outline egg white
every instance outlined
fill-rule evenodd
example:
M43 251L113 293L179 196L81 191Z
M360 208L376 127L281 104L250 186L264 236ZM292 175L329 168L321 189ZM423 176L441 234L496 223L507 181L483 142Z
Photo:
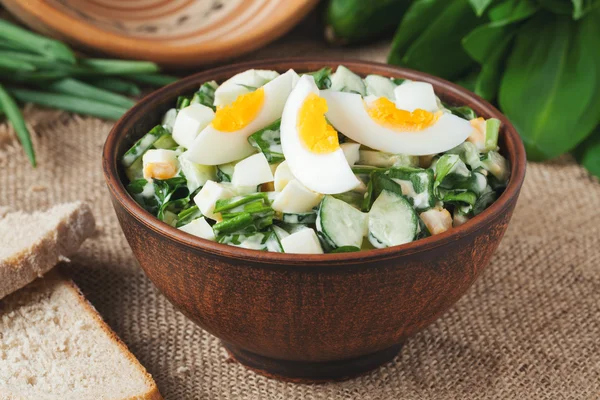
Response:
M275 122L281 115L287 99L298 76L292 69L277 77L263 86L264 94L264 101L261 109L255 119L243 128L233 132L225 132L217 130L210 124L200 132L188 150L188 159L194 162L205 165L214 165L223 164L242 159L252 154L255 150L248 142L247 138L253 133Z
M401 154L408 154L417 156L435 154L450 150L465 141L472 131L472 127L468 121L448 113L442 114L434 125L419 131L399 131L382 126L370 117L361 96L357 94L326 90L321 92L321 96L327 100L328 106L327 118L338 131L357 142L374 149L390 153ZM369 97L367 101L373 101Z
M298 181L314 192L325 194L334 194L349 191L360 184L350 167L341 147L330 153L322 154L313 153L305 146L300 137L297 129L299 111L308 95L312 93L319 95L320 92L311 75L304 75L299 80L286 102L281 121L281 143L284 156L291 171Z

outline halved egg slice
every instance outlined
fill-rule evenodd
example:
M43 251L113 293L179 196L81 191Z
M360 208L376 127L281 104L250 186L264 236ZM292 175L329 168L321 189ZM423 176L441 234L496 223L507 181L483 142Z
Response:
M283 111L281 122L281 143L284 155L291 171L298 181L314 192L325 194L334 194L348 191L361 184L353 173L339 144L337 131L328 123L325 117L328 107L327 101L319 96L320 92L311 75L304 75L300 79L290 95Z
M427 84L414 86L414 81L407 90L396 91L396 95L407 94L412 98L396 98L396 104L385 97L369 96L363 99L359 94L332 91L330 90L322 91L321 95L327 102L329 109L326 115L330 122L342 133L353 140L371 148L389 153L404 154L419 156L440 153L451 149L465 141L472 131L472 127L468 121L437 109L435 97L432 90L428 90ZM396 105L403 105L408 109L400 109ZM425 105L426 109L420 108L419 104ZM416 92L423 91L420 95Z
M212 122L200 132L188 150L188 159L194 162L205 165L215 165L227 163L244 158L252 154L255 150L248 142L247 138L253 133L273 123L280 117L287 99L298 76L293 70L289 70L261 87L251 92L239 95L231 104L218 107Z

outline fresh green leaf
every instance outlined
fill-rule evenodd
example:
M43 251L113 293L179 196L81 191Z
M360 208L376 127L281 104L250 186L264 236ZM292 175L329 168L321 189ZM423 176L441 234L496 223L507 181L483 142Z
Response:
M202 84L198 90L194 95L191 101L191 104L200 104L211 108L214 110L216 109L214 105L214 98L215 92L218 86L215 81L209 81L211 82L206 82Z
M328 67L325 67L317 71L306 74L312 75L318 88L321 90L329 89L331 86L331 81L332 69Z
M170 133L161 125L157 125L146 134L142 138L135 142L131 148L125 153L122 159L122 163L124 167L129 167L137 160L142 157L145 152L158 140L165 135L167 135Z
M576 159L580 163L593 175L600 178L600 125L598 125L593 133L584 141L578 146L574 152Z
M473 8L474 11L478 17L481 17L489 6L491 5L494 0L469 0L469 2Z
M248 141L251 145L264 154L269 163L272 164L279 163L285 159L282 151L280 135L280 127L281 119L279 119L272 124L249 136Z
M539 13L525 24L516 39L514 50L509 58L500 89L499 102L504 112L514 124L523 139L530 159L535 160L549 159L572 149L594 129L600 119L600 64L600 14L596 11L580 21L575 22L568 16L561 16L548 13Z
M463 49L461 43L462 38L474 28L482 22L476 15L467 0L416 0L405 15L396 34L388 60L389 63L416 69L448 79L458 78L472 68L474 64L472 60Z
M0 108L7 117L13 128L32 166L36 167L36 160L30 133L27 127L17 104L16 103L0 83Z

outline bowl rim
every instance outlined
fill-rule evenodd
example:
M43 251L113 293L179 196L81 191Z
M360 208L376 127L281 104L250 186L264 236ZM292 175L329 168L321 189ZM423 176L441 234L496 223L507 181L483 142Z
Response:
M522 142L515 128L503 114L488 102L471 92L457 85L425 73L381 63L359 60L321 58L283 58L237 63L218 67L194 74L155 91L143 98L114 125L107 138L103 150L102 162L106 183L113 197L127 213L146 227L175 242L213 255L265 264L305 265L309 263L322 265L341 266L345 264L367 263L427 251L450 243L485 228L508 212L517 199L524 180L526 168L526 153ZM232 74L253 68L285 70L285 66L303 71L315 64L320 64L324 66L342 64L351 69L355 67L367 68L376 73L432 83L436 91L442 98L452 94L474 109L487 111L477 113L501 119L506 146L503 151L508 157L511 164L511 177L507 186L502 194L491 206L464 224L437 235L422 239L398 246L347 253L321 254L293 254L269 252L241 248L206 240L179 230L157 219L137 204L127 191L119 176L118 156L117 152L119 142L140 116L148 109L158 104L163 97L175 97L187 87L212 79L217 75Z
M44 0L10 0L19 8L42 23L44 27L74 42L85 46L128 58L134 55L141 59L153 61L166 66L192 66L205 65L245 54L275 40L290 30L317 5L318 0L294 0L287 5L286 12L277 19L258 26L253 30L242 36L237 36L217 43L205 42L183 46L157 46L153 39L138 38L105 30L56 8Z

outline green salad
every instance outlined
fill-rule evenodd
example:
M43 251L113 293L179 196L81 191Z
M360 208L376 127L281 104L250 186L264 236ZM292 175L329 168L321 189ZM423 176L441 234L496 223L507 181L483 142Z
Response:
M465 223L486 209L506 187L510 170L508 162L499 152L498 137L501 125L499 120L479 118L468 106L452 106L442 103L429 83L396 79L377 75L361 77L341 65L334 73L329 67L310 73L299 74L292 70L282 73L265 70L246 70L219 84L214 81L203 83L193 95L179 97L174 107L166 112L161 122L135 143L121 159L128 181L127 189L138 204L158 219L189 234L228 245L263 251L312 254L349 252L400 245L443 232Z

